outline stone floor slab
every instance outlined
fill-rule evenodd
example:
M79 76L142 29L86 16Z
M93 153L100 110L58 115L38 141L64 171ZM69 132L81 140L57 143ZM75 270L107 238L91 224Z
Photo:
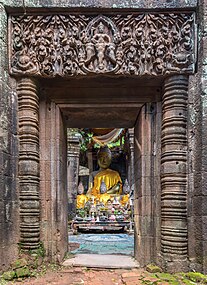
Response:
M126 269L137 268L140 266L139 265L133 258L129 256L117 255L111 255L91 254L77 254L72 258L68 259L63 262L63 266L80 266L93 268L97 268L118 269Z

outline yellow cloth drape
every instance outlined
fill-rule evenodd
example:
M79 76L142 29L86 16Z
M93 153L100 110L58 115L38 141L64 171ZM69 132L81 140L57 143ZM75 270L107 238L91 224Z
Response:
M101 194L99 199L101 203L103 203L105 206L107 202L110 198L111 200L111 195L106 193L102 194Z
M107 191L114 186L119 182L122 183L120 176L117 171L115 171L110 169L106 169L101 171L95 176L94 181L94 185L92 191L92 195L96 196L100 194L100 190L101 182L104 181L106 185L107 189ZM120 193L121 191L122 190L120 186Z
M102 146L106 145L115 141L119 138L121 134L124 129L122 128L118 129L114 129L110 132L104 135L98 136L93 136L92 139L93 139L95 143L100 144L98 145Z

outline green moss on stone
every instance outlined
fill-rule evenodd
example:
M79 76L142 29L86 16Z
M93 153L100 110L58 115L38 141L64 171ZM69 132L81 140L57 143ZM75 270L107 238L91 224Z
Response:
M30 276L31 272L30 274L30 271L28 267L24 267L16 269L16 274L18 278L26 277Z
M146 270L151 273L155 273L162 272L161 268L156 265L152 264L148 264L146 267Z
M177 281L177 278L171 274L167 273L158 273L156 274L157 278L161 279L163 281Z
M197 272L189 272L183 275L185 276L189 279L194 282L201 282L201 280L203 284L207 284L207 276L201 273Z
M3 279L6 280L13 280L16 276L16 275L15 271L6 271L8 272L4 272L2 276Z
M24 258L20 259L18 259L12 264L12 268L15 269L27 266L28 264L26 259Z
M195 285L195 282L193 282L188 279L183 279L182 282L183 284L190 285Z

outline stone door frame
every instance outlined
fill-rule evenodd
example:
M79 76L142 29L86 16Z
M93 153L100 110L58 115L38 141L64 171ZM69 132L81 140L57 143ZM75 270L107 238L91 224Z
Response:
M61 202L65 197L66 192L56 191L65 188L60 179L63 170L65 147L63 120L60 110L54 103L45 101L39 105L38 98L38 88L35 78L60 76L64 77L71 76L107 75L114 76L121 75L139 77L163 77L161 153L161 263L166 269L186 267L188 242L187 235L187 135L186 131L187 115L188 76L194 73L195 59L195 21L193 12L181 13L176 11L175 13L147 13L107 15L108 13L90 16L86 12L84 20L78 14L54 15L50 17L33 15L19 16L10 16L10 74L17 78L17 90L19 106L19 178L20 200L20 231L21 245L23 250L36 249L39 245L40 239L40 227L46 227L47 241L47 255L49 259L61 260L67 250L66 229L67 221L64 217L65 206L54 213L52 205L41 205L41 212L46 211L44 216L52 223L61 222L62 232L54 226L50 230L46 222L40 219L40 194L40 188L48 184L50 197L44 197L45 202L54 196ZM66 30L61 30L65 24L71 25L81 21L84 27L83 31L74 29L73 34L65 36ZM49 147L53 144L47 153L39 153L40 144L45 144ZM39 154L45 158L45 163L40 163ZM131 43L126 43L131 30ZM159 37L159 38L153 46L153 37ZM40 171L44 173L44 179L40 179ZM44 23L49 23L48 30L44 28ZM146 37L151 38L151 42L147 43ZM150 54L150 48L157 52ZM48 51L51 61L47 61ZM40 44L40 39L45 41L43 45ZM52 33L50 25L53 25L54 30ZM137 58L133 59L133 50ZM62 33L57 37L57 30ZM50 46L51 37L54 41ZM73 54L68 59L67 54ZM168 29L164 26L167 21ZM50 177L46 178L48 171ZM42 121L44 126L39 126ZM29 23L35 23L35 27ZM39 108L41 116L39 120Z

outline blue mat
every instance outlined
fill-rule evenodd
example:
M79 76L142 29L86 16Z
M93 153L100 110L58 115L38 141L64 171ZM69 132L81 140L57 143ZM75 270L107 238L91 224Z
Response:
M123 234L78 234L80 235L75 235L69 236L69 243L77 243L81 246L77 249L72 251L72 253L77 254L84 254L88 253L95 254L113 254L134 255L134 237L133 235Z

